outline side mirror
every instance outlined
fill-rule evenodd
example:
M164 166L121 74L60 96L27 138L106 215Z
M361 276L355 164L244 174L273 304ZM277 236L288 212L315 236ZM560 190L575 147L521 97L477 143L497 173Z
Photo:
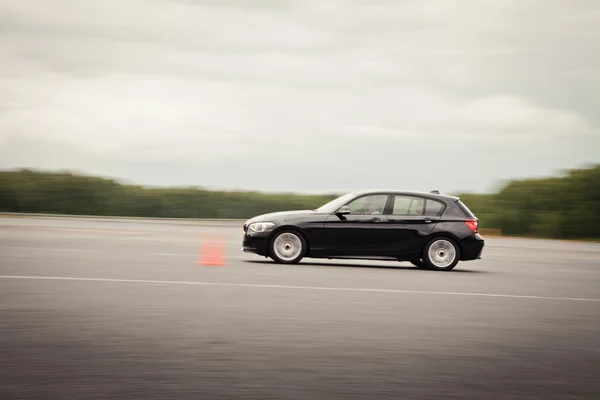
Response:
M336 213L338 215L346 215L351 213L351 211L349 207L347 206L341 206Z

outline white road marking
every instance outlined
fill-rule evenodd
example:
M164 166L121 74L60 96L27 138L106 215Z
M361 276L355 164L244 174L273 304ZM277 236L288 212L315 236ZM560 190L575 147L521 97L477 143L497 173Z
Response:
M79 249L61 248L39 247L12 246L7 246L5 247L0 247L0 250L5 249L30 250L28 251L47 251L70 252L95 253L104 253L115 254L109 251L97 249ZM145 255L168 256L193 256L193 253L158 253L152 252L148 253L144 252L127 252L124 254L139 255Z
M112 253L104 250L92 249L78 249L56 248L32 247L21 247L14 246L10 247L3 247L6 249L15 249L33 251L53 251L60 252L83 253L99 253L118 254L116 253ZM197 257L198 253L158 253L153 252L149 253L143 252L120 252L119 255L134 256L148 256L171 257L183 257L190 258ZM227 255L227 259L244 260L249 258L245 256ZM4 249L0 247L0 252ZM29 257L31 254L27 254Z
M27 247L12 246L8 247L0 247L0 250L5 249L13 249L33 251L47 251L70 252L80 252L84 253L95 252L99 252L99 250L89 249L82 249L60 248L38 247Z
M500 261L523 262L546 263L551 262L555 262L572 263L570 262L598 264L597 260L579 259L575 259L572 257L564 257L541 258L533 256L527 256L519 255L514 257L498 256L484 256L482 260Z
M152 242L144 241L120 240L96 240L95 243L125 244L140 243L148 244L148 247L152 247L152 243L166 243L166 241L162 240L156 242ZM64 248L47 247L33 246L22 246L0 245L0 250L5 249L11 249L34 250L42 250L64 249ZM237 249L241 251L242 244L223 244L221 248L233 249ZM178 243L194 243L198 249L204 242L197 240L188 240L184 242L176 241ZM100 251L99 249L94 251Z
M145 254L155 256L172 256L193 257L194 255L195 254L186 253L139 253L141 254Z
M600 271L583 270L569 269L558 269L554 271L560 272L564 272L573 273L571 272L578 273L600 273Z
M407 294L433 295L446 296L470 296L500 298L545 300L566 301L591 302L600 302L600 299L588 298L557 297L526 295L462 292L425 291L390 289L360 288L328 287L257 284L217 282L183 281L131 279L101 278L68 277L48 276L29 276L7 275L0 275L0 279L27 280L45 280L68 281L98 282L129 283L163 285L187 285L210 286L237 287L252 288L275 289L284 289L318 291L335 291L358 292L384 293Z

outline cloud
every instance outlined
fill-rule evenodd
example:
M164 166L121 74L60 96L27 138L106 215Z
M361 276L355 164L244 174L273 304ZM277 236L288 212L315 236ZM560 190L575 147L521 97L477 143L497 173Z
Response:
M357 158L372 165L371 173L377 174L386 163L381 154L418 164L417 151L439 154L438 160L428 157L434 169L447 163L444 153L469 149L481 166L471 174L474 189L507 169L489 164L489 151L497 151L497 163L510 164L515 156L527 158L532 151L545 155L543 160L511 170L511 174L526 175L551 168L553 158L568 166L598 160L600 149L600 97L600 60L596 55L600 40L596 27L600 21L599 8L595 2L519 1L396 2L342 1L191 1L179 0L82 2L73 0L57 0L51 8L43 1L0 2L0 139L0 155L11 137L12 165L18 164L20 144L33 140L61 142L75 153L126 160L118 174L131 177L135 163L210 163L242 172L249 159L259 164L253 167L265 171L277 164L287 176L310 164L333 172L355 169ZM104 174L103 163L87 164L83 156L74 167ZM590 157L581 159L583 153L563 154L568 149L588 148ZM312 185L310 174L297 183L298 188ZM227 181L233 186L245 185L244 177ZM382 185L391 178L381 175ZM326 168L334 160L337 168Z

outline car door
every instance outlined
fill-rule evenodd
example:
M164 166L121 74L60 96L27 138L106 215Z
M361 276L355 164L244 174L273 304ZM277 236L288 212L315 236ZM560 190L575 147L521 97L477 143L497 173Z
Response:
M444 207L443 203L438 201L419 196L396 194L391 195L390 213L387 216L387 222L392 233L391 244L389 252L395 255L408 255L420 252L428 239L428 236L434 228Z
M386 215L389 204L389 193L376 193L361 196L351 201L347 205L350 210L349 214L342 215L332 214L326 219L324 227L325 231L324 244L324 249L327 254L334 256L359 256L382 255L390 245L393 238L390 234L388 221Z

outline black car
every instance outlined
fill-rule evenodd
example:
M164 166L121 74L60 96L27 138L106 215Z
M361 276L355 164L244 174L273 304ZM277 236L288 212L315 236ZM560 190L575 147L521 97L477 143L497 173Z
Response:
M261 215L248 220L244 225L243 251L271 258L276 262L288 264L297 263L303 258L358 259L407 261L420 268L447 271L452 270L458 262L480 259L485 241L478 232L478 219L458 197L442 195L436 190L428 193L397 191L366 191L346 194L314 210L278 212Z

